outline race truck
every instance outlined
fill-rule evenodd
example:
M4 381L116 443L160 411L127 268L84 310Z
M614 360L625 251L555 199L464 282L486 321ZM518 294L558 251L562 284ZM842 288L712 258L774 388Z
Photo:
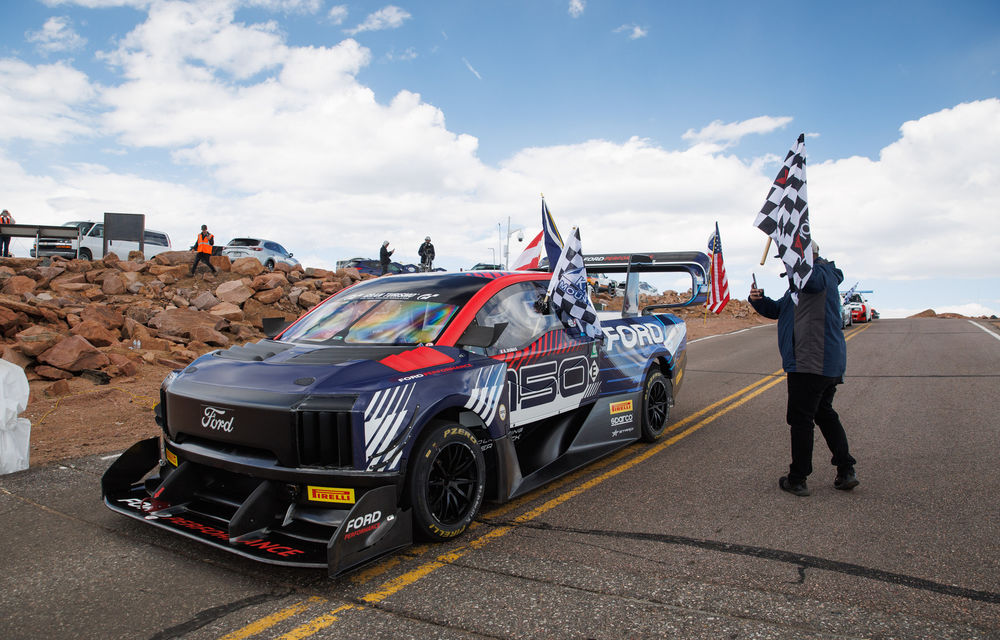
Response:
M654 442L666 430L676 394L682 386L686 354L686 324L663 307L638 309L638 276L655 270L690 274L696 293L707 280L708 258L700 253L597 256L602 271L625 274L625 311L603 316L598 340L564 323L544 304L550 273L481 271L405 274L362 281L330 297L269 339L208 353L164 379L154 415L163 435L136 443L117 458L102 476L102 496L107 507L143 522L235 554L272 564L326 569L335 576L419 540L444 541L464 533L485 501L506 502L636 441Z

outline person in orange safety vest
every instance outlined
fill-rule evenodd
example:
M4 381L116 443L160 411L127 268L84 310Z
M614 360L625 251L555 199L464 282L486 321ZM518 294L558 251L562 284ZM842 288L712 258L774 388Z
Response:
M198 234L194 248L196 252L195 259L192 265L190 276L194 276L200 262L204 262L209 268L214 275L216 270L210 261L214 243L214 236L208 230L206 225L202 225L200 234Z
M10 236L0 234L0 257L10 257L9 248ZM0 224L16 224L14 219L7 209L3 209L2 213L0 213Z

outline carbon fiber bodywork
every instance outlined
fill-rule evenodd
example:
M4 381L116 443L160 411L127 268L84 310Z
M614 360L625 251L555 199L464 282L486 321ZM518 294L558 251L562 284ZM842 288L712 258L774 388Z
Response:
M687 334L682 320L669 314L617 318L603 323L604 340L594 341L561 326L547 329L519 346L495 350L466 344L479 310L510 287L545 286L547 273L468 272L395 276L366 281L332 297L298 321L280 338L207 354L164 381L156 416L164 435L135 444L112 464L102 479L103 500L113 510L233 553L275 564L325 568L336 575L412 542L411 510L406 498L410 455L426 431L441 425L458 425L473 433L486 464L486 498L502 503L640 439L644 381L653 369L664 373L676 395L682 385ZM335 336L321 341L287 338L333 306L362 298L383 299L394 296L436 300L456 309L433 342L418 344L345 344Z

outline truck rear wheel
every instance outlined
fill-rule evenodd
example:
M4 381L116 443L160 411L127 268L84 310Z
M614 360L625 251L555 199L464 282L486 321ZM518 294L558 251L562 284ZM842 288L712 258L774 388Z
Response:
M654 442L663 434L669 421L670 407L672 400L672 383L658 370L654 369L648 374L643 387L641 423L641 439L646 442Z
M413 524L415 537L432 541L446 540L459 535L469 526L479 510L483 500L485 484L485 463L480 444L470 431L458 425L446 424L432 429L411 452L406 492L413 511Z

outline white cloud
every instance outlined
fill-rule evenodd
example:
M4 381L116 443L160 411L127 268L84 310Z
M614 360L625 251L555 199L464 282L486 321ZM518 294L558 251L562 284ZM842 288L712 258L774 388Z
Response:
M463 57L462 61L467 68L477 79L482 80L482 76L471 64L467 59Z
M50 17L44 24L41 30L25 33L26 40L35 44L37 49L44 54L72 51L80 49L86 44L86 39L75 32L68 17Z
M713 144L725 148L736 145L744 136L752 134L765 134L784 127L792 121L792 117L780 117L761 116L738 122L727 123L717 120L697 131L690 129L683 134L681 138L695 144Z
M642 38L648 35L648 30L645 28L633 23L634 24L623 24L612 31L615 33L626 33L628 38L631 40Z
M338 25L343 24L347 17L348 13L348 9L346 5L336 5L331 7L327 15L327 16L333 24Z
M95 98L95 91L84 74L63 63L33 66L15 59L0 59L0 87L4 88L0 94L0 140L21 139L44 143L60 143L79 136L90 136L93 132L92 117L86 108L89 102Z
M284 13L315 14L322 8L323 0L243 0L246 5Z
M570 17L577 18L582 15L585 9L585 0L570 0L568 10Z
M389 5L369 15L362 23L355 27L345 31L350 35L355 35L361 32L400 28L404 22L412 17L410 13L396 6Z

